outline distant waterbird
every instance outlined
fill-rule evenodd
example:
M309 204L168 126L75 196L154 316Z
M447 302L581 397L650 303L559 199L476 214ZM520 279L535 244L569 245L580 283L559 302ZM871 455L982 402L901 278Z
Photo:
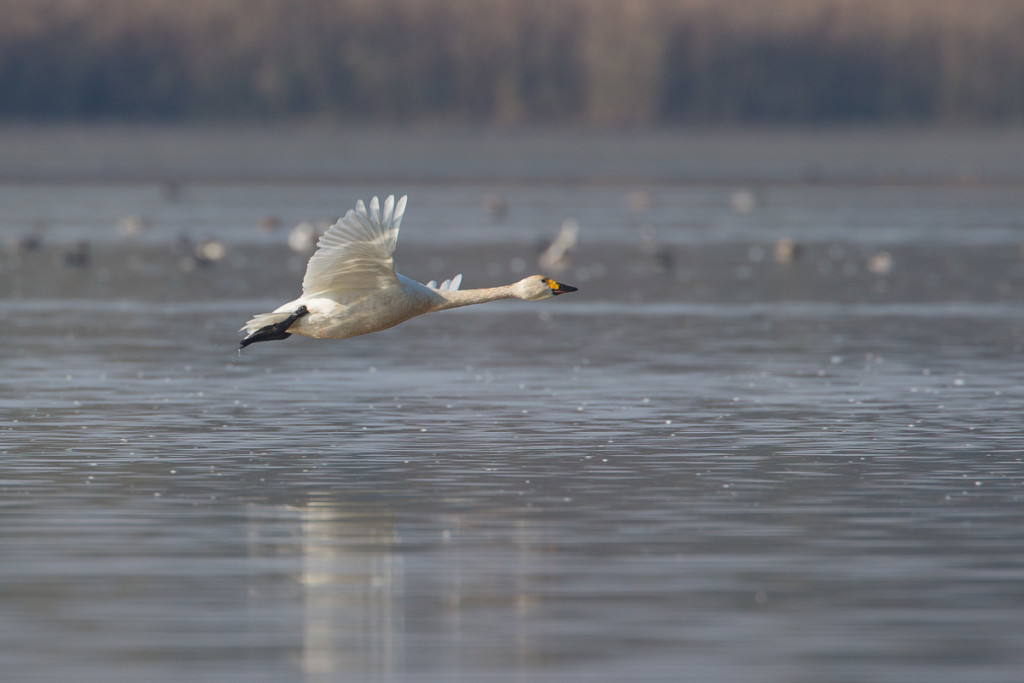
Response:
M538 264L544 269L557 272L563 270L568 267L570 263L569 254L578 242L579 224L575 219L570 218L563 221L559 233L548 247L538 256Z
M89 266L91 259L91 250L89 242L85 240L79 240L72 249L64 252L63 259L65 266L73 268L85 268Z
M308 254L314 251L320 237L325 233L328 226L319 224L320 222L315 223L303 221L292 228L287 238L287 242L290 249L299 254Z
M733 192L730 197L730 206L735 213L742 214L749 214L756 208L758 201L756 196L750 189L741 189Z
M787 266L797 261L801 256L803 252L802 246L791 238L784 237L777 240L773 247L773 257L776 262L781 265Z
M189 237L184 235L178 238L178 247L182 255L179 261L179 268L183 271L191 271L197 267L207 267L223 260L227 255L227 246L222 242L215 239L206 239L194 244Z
M433 281L422 284L395 272L393 257L407 201L405 195L397 201L389 195L382 206L376 196L371 199L368 210L362 199L320 237L316 250L309 259L302 285L302 296L277 308L273 312L255 315L242 329L247 335L239 342L240 349L256 342L286 339L293 334L315 338L342 339L384 330L421 314L503 299L542 300L577 289L541 275L533 275L508 285L482 289L460 290L461 274L437 284Z
M481 202L484 209L494 220L499 221L504 219L508 213L509 207L507 200L501 195L495 193L491 193L484 196Z
M262 231L268 233L276 231L281 225L281 220L278 216L268 214L262 217L259 222L259 225Z
M13 253L21 253L38 251L43 247L46 228L45 224L40 221L35 221L27 232L16 237L5 239L5 246L7 251Z
M868 258L866 264L867 269L873 274L882 276L890 274L893 268L893 258L890 252L883 250L875 253Z
M143 217L138 215L126 215L116 222L115 227L120 234L127 237L137 237L146 231L149 227L149 221Z

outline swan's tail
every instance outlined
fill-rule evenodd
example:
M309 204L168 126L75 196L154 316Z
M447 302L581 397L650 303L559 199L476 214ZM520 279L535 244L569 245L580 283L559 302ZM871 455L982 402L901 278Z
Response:
M303 305L291 312L260 314L254 317L241 329L248 333L239 343L239 350L251 344L256 342L286 339L292 335L287 330L294 322L303 316L308 314L307 306Z
M435 280L432 280L425 285L428 287L440 291L449 291L458 290L461 284L462 278L462 274L460 273L454 277L443 281L439 286Z
M257 331L267 326L281 323L291 315L287 312L276 312L274 313L268 313L258 314L251 318L240 330L249 334Z

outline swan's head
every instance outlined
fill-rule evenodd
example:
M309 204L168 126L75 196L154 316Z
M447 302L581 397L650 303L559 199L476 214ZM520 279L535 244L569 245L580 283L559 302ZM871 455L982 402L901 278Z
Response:
M515 287L519 298L532 301L545 299L560 294L577 291L577 288L557 282L550 278L540 275L532 275L516 283Z

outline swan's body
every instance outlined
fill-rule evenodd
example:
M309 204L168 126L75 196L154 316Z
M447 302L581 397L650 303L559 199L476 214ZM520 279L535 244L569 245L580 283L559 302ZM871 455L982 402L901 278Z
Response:
M531 276L510 285L484 289L460 290L461 274L438 285L432 281L425 285L394 272L393 256L406 204L404 196L396 203L390 195L385 201L382 214L377 196L371 200L368 212L362 200L320 238L316 251L309 260L303 282L303 295L269 313L255 315L242 329L248 334L240 341L240 348L258 341L282 339L294 334L317 338L347 338L386 329L424 313L508 298L539 300L576 289L539 275Z

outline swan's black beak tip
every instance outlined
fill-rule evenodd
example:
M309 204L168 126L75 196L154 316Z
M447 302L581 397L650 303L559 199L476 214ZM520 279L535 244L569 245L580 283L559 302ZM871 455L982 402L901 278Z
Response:
M552 295L556 295L571 292L577 291L577 288L572 286L557 282L550 278L542 278L544 283L550 288Z

